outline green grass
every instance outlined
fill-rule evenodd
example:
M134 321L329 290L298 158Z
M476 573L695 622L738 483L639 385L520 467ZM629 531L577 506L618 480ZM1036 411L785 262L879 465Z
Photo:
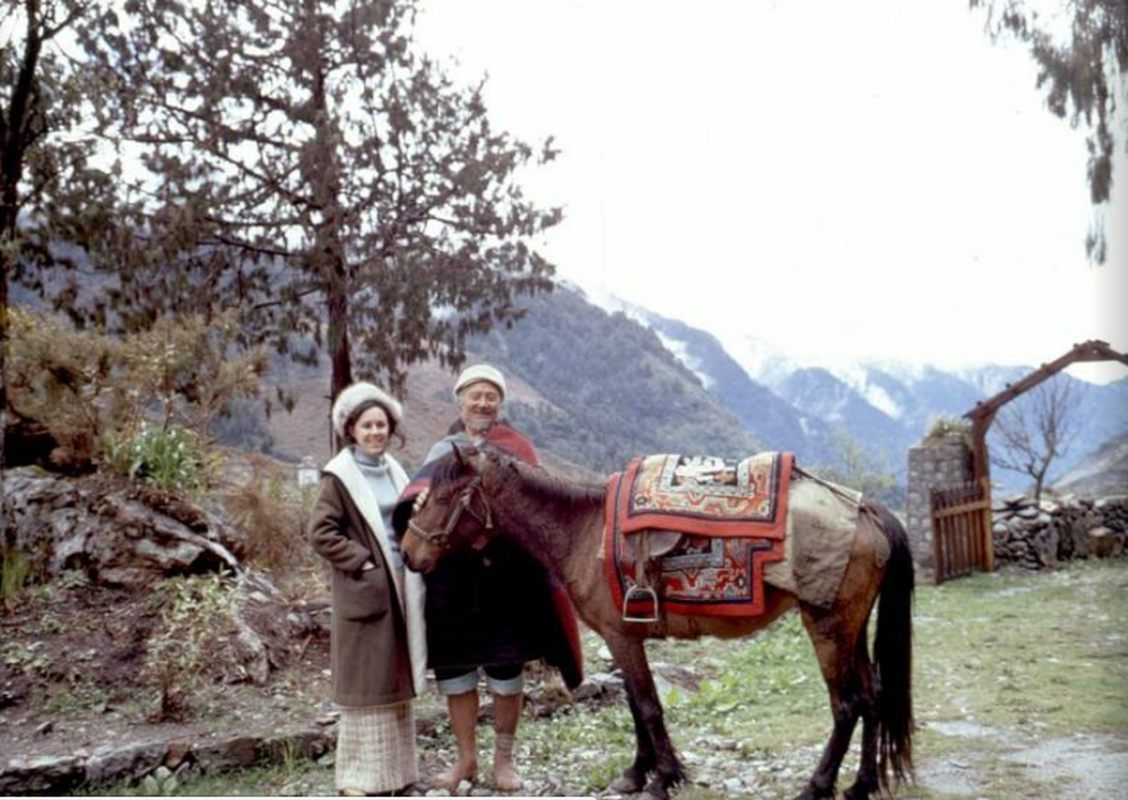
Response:
M918 716L928 719L975 719L978 723L998 727L1037 730L1040 735L1068 735L1077 730L1108 734L1128 732L1128 569L1123 561L1109 562L1081 562L1059 572L1039 575L979 575L919 591L916 612L916 675Z

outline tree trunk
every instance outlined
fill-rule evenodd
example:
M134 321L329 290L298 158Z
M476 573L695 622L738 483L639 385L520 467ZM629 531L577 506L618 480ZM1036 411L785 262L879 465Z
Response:
M38 0L24 2L26 18L26 43L8 108L4 109L3 129L0 133L0 220L0 529L5 547L13 546L15 533L9 513L5 482L6 448L5 437L8 404L6 372L9 343L9 284L15 267L19 200L19 188L28 141L27 122L33 99L34 81L42 45Z
M310 66L312 73L312 104L316 114L315 155L311 160L312 174L308 174L320 219L312 249L313 268L320 277L326 289L328 320L328 340L331 369L330 398L335 400L340 391L352 383L351 360L348 325L351 282L345 254L343 210L341 200L341 174L336 145L339 137L332 116L326 89L324 54L329 51L325 30L317 12L317 0L306 0L305 8L309 24L319 25L321 44L317 49L318 59ZM340 445L333 431L331 435L331 451L335 453Z

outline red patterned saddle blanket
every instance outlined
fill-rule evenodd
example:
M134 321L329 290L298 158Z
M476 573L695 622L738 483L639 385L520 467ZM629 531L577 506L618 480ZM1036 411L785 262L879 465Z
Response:
M794 459L791 453L761 453L737 462L705 457L658 455L634 458L624 472L609 476L605 511L604 566L613 595L620 607L639 577L634 555L640 549L653 555L651 588L656 591L663 613L751 616L764 612L763 568L766 563L783 559L790 475ZM676 535L660 537L662 545L656 549L635 547L633 541L641 532L668 531ZM643 603L636 610L644 614Z

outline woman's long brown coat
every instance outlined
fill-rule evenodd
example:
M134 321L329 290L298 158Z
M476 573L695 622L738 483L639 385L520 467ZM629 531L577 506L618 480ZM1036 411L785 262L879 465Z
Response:
M324 474L311 526L311 538L314 549L332 565L332 630L331 634L333 699L338 705L353 707L385 705L411 699L414 695L412 668L408 650L408 635L391 570L366 519L340 480L332 474ZM377 568L362 572L361 565L371 560Z

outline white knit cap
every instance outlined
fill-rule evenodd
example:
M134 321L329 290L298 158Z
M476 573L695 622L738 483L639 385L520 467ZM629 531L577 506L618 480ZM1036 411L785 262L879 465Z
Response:
M504 400L506 393L506 385L504 376L497 368L487 364L479 364L465 368L457 379L453 392L456 399L461 391L467 386L480 381L487 381L495 385L499 390Z
M375 385L365 382L358 382L350 385L340 392L332 407L332 420L334 429L339 437L345 437L344 426L354 411L363 403L367 401L374 401L382 405L397 426L402 421L402 407L400 403Z

